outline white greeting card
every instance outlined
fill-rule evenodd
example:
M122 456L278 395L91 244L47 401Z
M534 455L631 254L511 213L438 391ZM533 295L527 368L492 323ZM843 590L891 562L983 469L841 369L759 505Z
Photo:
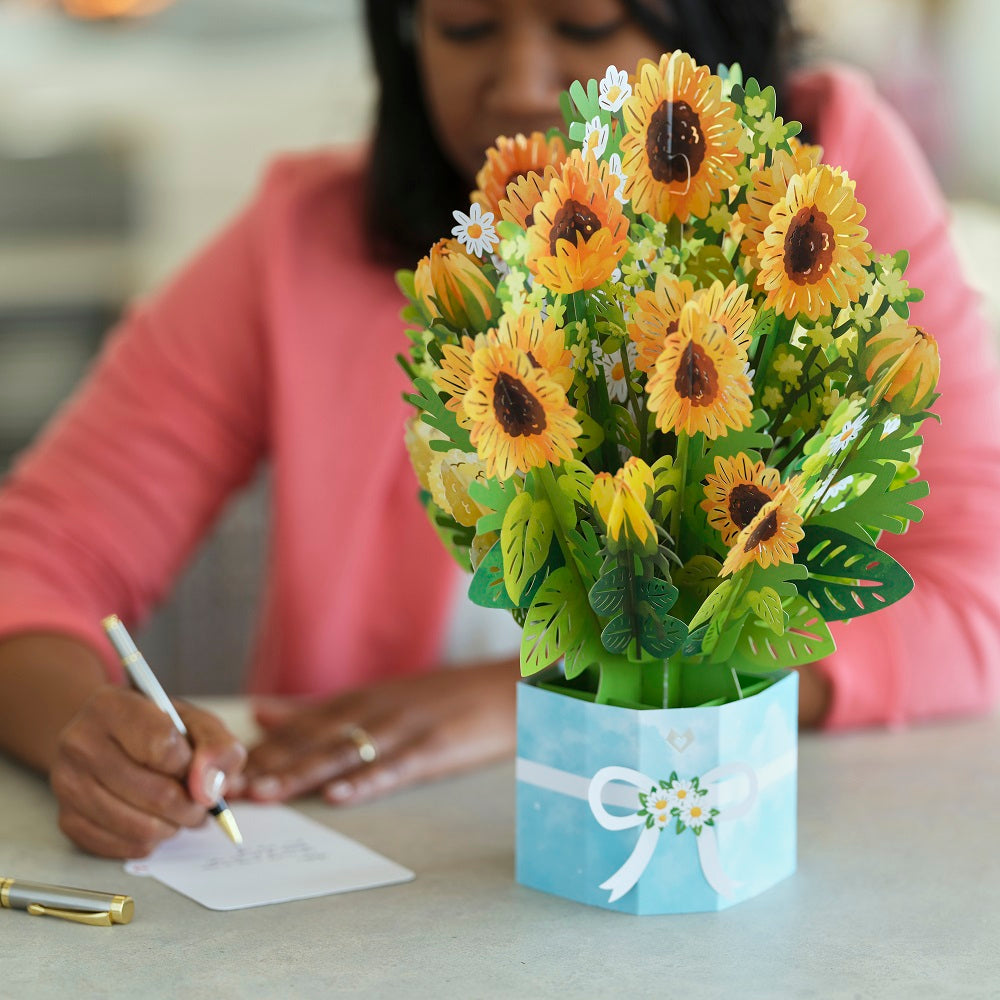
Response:
M231 910L395 884L414 879L413 872L356 842L284 806L241 803L232 808L245 842L240 848L231 843L213 821L196 830L185 830L159 846L148 858L126 862L125 869L129 874L150 876L210 909Z

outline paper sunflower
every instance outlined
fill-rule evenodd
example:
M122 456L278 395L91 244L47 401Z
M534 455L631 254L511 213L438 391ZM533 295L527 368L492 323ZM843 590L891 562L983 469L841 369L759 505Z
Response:
M491 342L504 344L524 352L533 366L540 369L566 392L573 381L574 373L571 367L572 354L565 346L564 334L552 317L544 318L538 310L529 308L513 316L503 315L496 330L489 334Z
M471 423L471 440L486 468L486 475L507 479L516 472L523 473L551 462L558 463L572 456L574 440L582 431L561 387L540 369L534 368L527 354L506 344L494 343L479 348L472 357L473 370L469 387L463 398L464 413Z
M754 462L743 452L732 458L715 457L715 473L706 476L705 499L699 506L707 512L709 525L721 533L723 545L731 546L739 533L749 525L765 505L774 499L780 487L780 472L767 467L763 461Z
M623 169L628 178L625 193L638 212L647 212L664 222L674 217L686 222L691 214L706 217L710 207L735 180L744 155L737 147L743 132L735 105L722 99L721 80L682 51L661 56L659 63L641 62L635 87L623 110L626 132L621 141Z
M865 280L865 267L869 264L870 246L865 240L868 231L861 225L865 212L854 196L854 184L843 171L823 165L802 174L792 176L785 196L771 210L769 225L758 248L761 266L756 283L765 291L767 304L790 319L802 314L813 320L857 299Z
M940 359L936 340L922 329L900 320L889 324L867 342L865 349L866 377L876 383L876 390L898 413L918 413L932 401L940 370Z
M446 344L442 347L442 358L440 367L434 374L434 381L438 388L448 393L450 398L445 402L446 408L454 413L460 426L468 428L470 424L469 419L465 414L463 403L471 381L473 369L472 357L477 345L473 339L463 335L460 345Z
M643 290L637 294L631 320L627 328L630 338L637 348L636 368L643 373L649 373L654 370L656 362L668 339L678 331L682 307L696 295L692 282L679 279L670 273L661 273L657 278L653 291Z
M527 178L530 173L541 175L549 165L557 166L565 160L568 151L559 135L548 138L542 132L533 132L529 137L519 134L512 138L500 137L486 155L486 161L476 177L477 190L473 193L472 201L478 203L482 208L498 217L503 217L500 207L502 202L508 198L508 186Z
M703 432L712 440L732 429L750 426L752 411L752 387L746 372L746 357L720 323L712 321L698 301L691 301L683 308L677 334L667 340L647 384L649 410L656 414L656 426L662 431L691 434Z
M527 266L541 283L552 292L563 294L594 288L610 278L627 247L628 222L614 193L618 182L609 180L608 165L574 151L564 163L560 175L554 179L534 209L532 226L528 229Z
M755 560L762 567L792 562L798 549L798 543L804 536L801 516L795 511L800 498L800 484L797 477L780 488L773 499L764 505L750 523L745 526L737 536L718 575L725 576L734 573Z
M508 186L506 196L499 203L500 216L505 221L511 222L526 230L534 223L534 210L541 201L545 192L559 174L555 167L547 166L541 174L532 172L511 182Z

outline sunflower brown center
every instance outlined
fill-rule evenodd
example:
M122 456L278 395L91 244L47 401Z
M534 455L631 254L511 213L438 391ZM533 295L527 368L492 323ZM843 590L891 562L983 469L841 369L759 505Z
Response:
M744 552L749 553L759 545L773 537L777 533L778 527L777 511L772 511L749 535L744 545Z
M731 520L741 530L747 526L771 498L754 484L739 484L730 492L728 500L728 509Z
M539 401L519 379L501 370L497 375L493 398L494 412L497 420L505 432L512 437L527 436L538 434L546 429L546 419L544 409Z
M718 373L711 359L699 345L691 342L685 348L681 356L674 382L675 389L681 397L687 399L695 406L709 406L715 401L718 391Z
M586 206L573 199L567 199L555 216L551 229L549 242L551 255L555 256L557 252L557 244L560 239L566 239L571 245L576 246L578 234L582 236L585 242L601 228L601 222L598 216Z
M663 101L651 115L646 135L646 153L651 173L656 180L662 183L686 182L698 173L706 153L705 144L698 115L686 101Z
M805 206L794 217L790 223L784 239L784 268L789 279L798 285L813 284L821 280L828 271L832 263L835 246L835 234L825 215L814 206Z

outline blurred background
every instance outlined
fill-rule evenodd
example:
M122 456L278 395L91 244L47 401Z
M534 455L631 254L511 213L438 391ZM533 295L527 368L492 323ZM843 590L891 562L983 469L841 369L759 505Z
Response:
M278 151L358 142L370 121L374 93L356 0L0 0L0 474L70 390L125 303L161 282L247 199L270 158ZM986 0L796 0L810 61L834 58L864 67L915 132L951 201L956 234L971 282L980 289L993 322L1000 330L1000 177L992 144L1000 119L987 75L1000 37L1000 2ZM139 637L171 689L192 694L237 690L251 641L266 536L267 486L266 475L232 505L166 605Z

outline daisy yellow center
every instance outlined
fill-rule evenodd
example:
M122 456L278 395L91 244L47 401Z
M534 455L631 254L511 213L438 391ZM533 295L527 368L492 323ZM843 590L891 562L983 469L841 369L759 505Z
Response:
M702 812L701 807L695 806L690 809L690 815L692 819L696 819L701 818Z
M679 789L676 793L678 799L684 799L687 793L685 789Z
M508 373L500 371L496 378L493 399L494 412L498 422L505 432L512 437L536 435L545 430L547 424L543 406L521 381Z
M664 183L685 182L698 173L706 153L705 143L698 114L684 101L663 101L650 117L646 138L646 152L650 170L655 180Z
M749 553L759 545L773 537L778 532L778 522L777 511L774 511L761 522L750 534L744 546L744 552Z
M728 502L728 512L733 523L741 529L748 525L771 498L756 486L752 484L739 484L730 491Z
M789 279L799 285L813 284L821 280L830 269L835 248L835 234L824 213L810 205L801 209L790 222L784 241L784 268Z
M555 216L551 229L549 242L551 255L557 256L557 244L560 239L565 239L574 247L577 243L577 236L581 235L586 243L601 227L601 222L598 216L584 205L573 199L567 199Z
M707 354L699 345L691 342L685 348L682 354L675 378L674 387L679 396L688 400L693 406L710 406L715 400L718 393L718 374L714 364Z
M622 362L617 362L613 367L611 371L611 376L613 380L620 381L625 377L624 368Z
M473 222L468 225L467 230L467 235L472 239L477 239L481 238L483 234L483 230L480 224Z
M622 93L622 89L617 85L612 85L607 89L606 98L609 103L613 103L618 100Z
M654 807L657 811L666 809L667 804L665 800L661 798L656 800Z

